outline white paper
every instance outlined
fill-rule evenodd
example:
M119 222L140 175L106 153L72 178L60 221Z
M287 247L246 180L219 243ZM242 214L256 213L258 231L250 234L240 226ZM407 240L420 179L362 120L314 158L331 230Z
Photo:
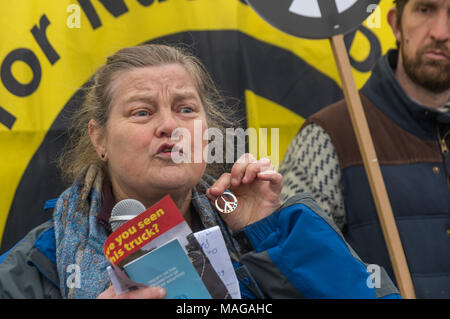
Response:
M206 256L207 256L216 272L225 285L233 299L241 299L238 279L237 278L224 240L221 232L219 226L215 226L208 229L194 233L194 235L201 246Z

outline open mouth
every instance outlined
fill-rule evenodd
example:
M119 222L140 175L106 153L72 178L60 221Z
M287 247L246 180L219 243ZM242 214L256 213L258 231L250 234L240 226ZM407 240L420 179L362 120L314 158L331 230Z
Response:
M182 148L178 147L177 146L177 145L165 143L161 145L160 146L155 154L164 157L170 157L173 155L177 155L182 156L183 152Z

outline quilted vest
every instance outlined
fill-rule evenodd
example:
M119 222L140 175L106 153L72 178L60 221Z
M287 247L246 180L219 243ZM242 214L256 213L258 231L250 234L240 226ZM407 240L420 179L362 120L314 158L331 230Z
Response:
M391 51L380 60L374 70L371 77L361 91L361 97L380 166L412 278L417 298L450 298L450 157L446 149L450 148L450 116L419 105L408 97L395 79L392 65L396 65L397 51ZM340 101L311 116L305 124L315 123L321 126L329 135L337 153L342 173L347 224L343 232L347 241L355 250L364 262L379 265L385 268L391 278L395 279L362 160L345 102Z

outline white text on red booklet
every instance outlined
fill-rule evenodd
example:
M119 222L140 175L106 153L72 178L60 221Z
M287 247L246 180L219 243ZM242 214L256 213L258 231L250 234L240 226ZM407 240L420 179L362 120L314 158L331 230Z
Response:
M171 197L168 195L157 203L132 219L123 224L110 235L106 240L104 246L104 254L112 264L117 265L124 259L145 246L152 241L170 229L184 222L185 221Z

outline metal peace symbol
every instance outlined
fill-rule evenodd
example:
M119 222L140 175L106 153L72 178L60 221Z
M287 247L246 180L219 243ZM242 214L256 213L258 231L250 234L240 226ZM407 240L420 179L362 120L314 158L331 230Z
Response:
M229 214L233 212L237 207L238 203L238 201L236 197L233 193L229 191L225 191L220 197L216 198L215 203L215 205L218 211L225 214ZM224 203L224 207L222 209L217 201L221 198ZM228 195L226 196L223 195Z

